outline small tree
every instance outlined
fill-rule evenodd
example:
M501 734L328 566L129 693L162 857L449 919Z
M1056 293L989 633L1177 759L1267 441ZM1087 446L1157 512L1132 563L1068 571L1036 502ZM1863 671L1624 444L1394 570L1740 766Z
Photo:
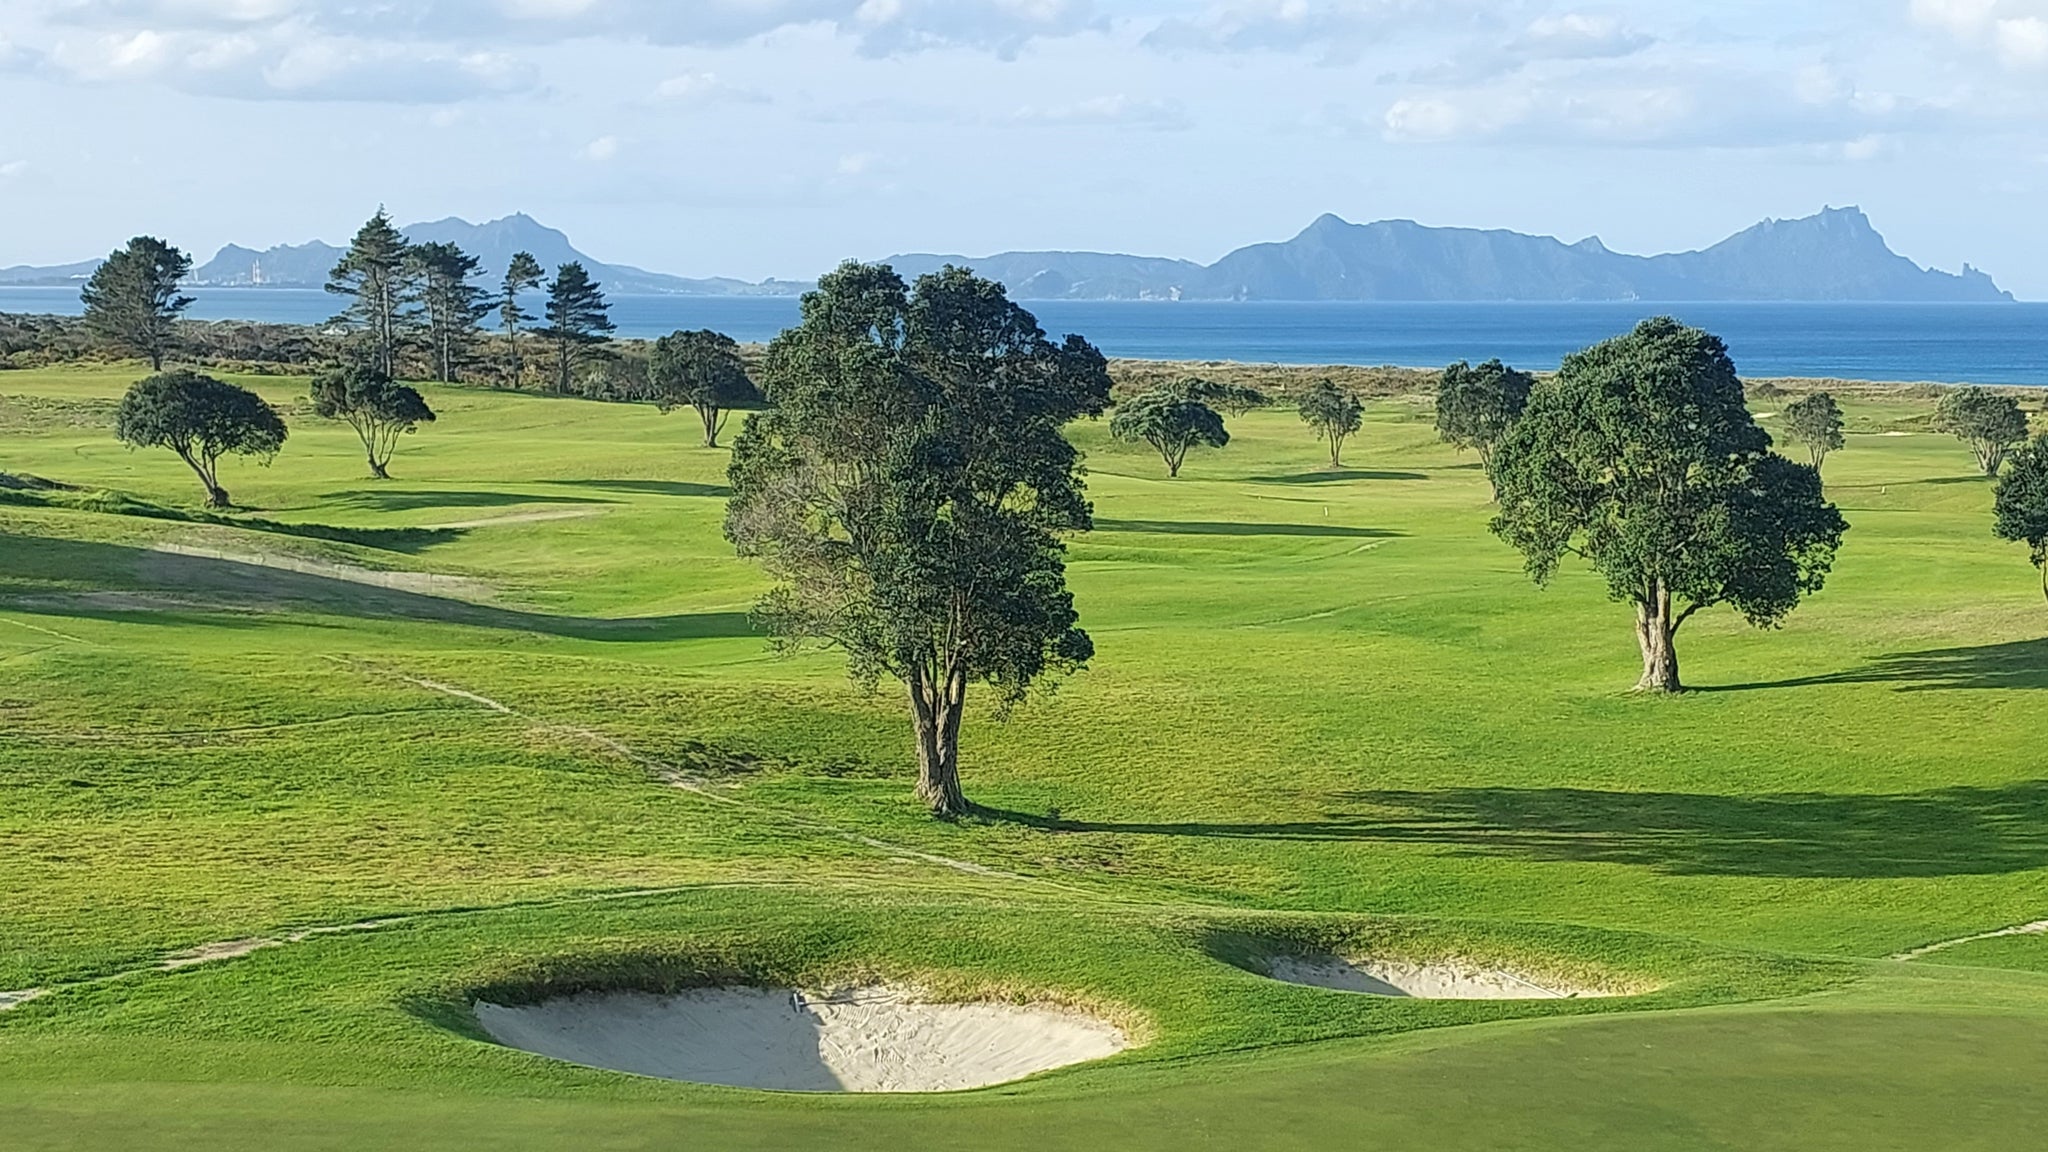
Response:
M451 242L433 242L413 246L409 252L410 273L418 286L419 298L423 306L437 381L454 382L457 368L478 336L478 324L491 310L484 289L471 282L481 267L480 261Z
M174 345L176 322L194 299L179 294L179 285L192 269L191 257L156 237L139 236L112 254L96 269L81 292L86 327L106 346L149 359L153 371L159 371Z
M1558 374L1534 388L1526 410L1497 444L1491 466L1502 506L1490 528L1524 554L1530 575L1545 584L1566 554L1581 556L1605 577L1611 597L1633 604L1643 668L1639 691L1681 691L1674 635L1684 622L1703 608L1728 602L1757 627L1774 627L1805 595L1821 588L1847 524L1822 496L1818 471L1770 452L1770 439L1746 410L1740 381L1720 339L1661 317L1643 322L1632 333L1568 356Z
M702 421L705 448L718 448L718 437L732 408L761 403L761 394L748 376L737 343L727 335L707 330L675 332L656 341L649 359L648 374L656 404L664 414L684 405L695 409Z
M1483 467L1490 469L1495 447L1523 412L1533 387L1533 378L1494 359L1475 367L1463 361L1448 366L1441 375L1436 396L1436 426L1441 440L1460 449L1477 451Z
M1789 436L1808 449L1812 465L1816 471L1820 471L1829 452L1842 447L1844 443L1842 412L1833 397L1827 392L1815 392L1786 406L1782 414Z
M554 344L557 358L555 392L566 395L571 389L575 369L592 349L610 341L616 326L608 317L608 307L601 289L581 262L570 262L559 267L555 278L549 285L545 314L548 324L537 333Z
M1984 476L1996 477L2009 450L2027 440L2029 430L2028 418L2014 397L1984 388L1962 387L1947 391L1938 405L1935 421L1936 428L1954 435L1972 448Z
M188 464L203 484L209 507L231 507L230 495L218 482L218 460L225 454L257 456L268 462L280 449L287 436L286 426L275 410L254 392L190 370L177 370L148 377L131 386L116 413L116 437L133 448L169 448Z
M1062 434L1067 422L1103 411L1111 388L1105 359L1079 336L1055 345L999 285L952 266L918 280L913 290L886 266L846 264L802 299L802 320L770 345L763 376L773 409L751 416L735 441L726 532L742 555L759 557L781 582L756 613L785 645L824 641L847 650L851 674L868 683L892 675L908 688L918 755L918 795L936 816L953 817L970 810L959 781L959 733L969 685L983 682L1008 706L1046 675L1080 668L1094 653L1065 585L1062 536L1092 526L1078 453Z
M356 365L320 374L311 383L311 399L316 416L345 421L356 431L364 447L369 468L375 479L389 479L388 466L401 435L413 433L419 424L432 422L437 418L417 390L394 381L370 365Z
M1344 440L1361 430L1363 406L1357 398L1337 387L1331 380L1325 378L1318 381L1303 394L1299 403L1299 413L1302 420L1316 430L1319 437L1327 441L1330 451L1330 465L1332 469L1342 468L1341 456Z
M397 374L397 354L414 319L408 311L416 288L410 244L392 223L383 207L358 231L350 246L329 274L325 290L351 299L336 321L362 334L371 364L389 377Z
M520 330L532 317L518 299L523 292L536 289L545 281L544 269L530 252L520 251L511 258L502 284L499 308L500 321L506 335L510 356L510 386L519 387L523 378L524 364L520 346Z
M2009 465L1996 482L1994 532L2001 539L2029 544L2031 561L2042 573L2044 596L2048 596L2048 439L2036 437L2010 454Z
M1204 402L1185 396L1172 386L1149 390L1119 403L1111 417L1108 430L1115 439L1130 442L1144 441L1159 452L1171 477L1177 477L1189 451L1198 444L1222 449L1231 439L1221 416Z

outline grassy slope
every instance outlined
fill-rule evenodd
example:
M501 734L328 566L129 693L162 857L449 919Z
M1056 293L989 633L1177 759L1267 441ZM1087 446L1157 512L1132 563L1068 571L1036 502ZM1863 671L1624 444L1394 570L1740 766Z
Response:
M2038 1026L2048 995L2034 975L1896 968L1792 1011L1724 1010L1434 1032L1429 1042L1340 1041L1240 1066L1206 1052L1549 1011L1369 1002L1270 986L1209 959L1201 944L1232 908L1462 918L1425 938L1658 974L1670 1006L1834 984L1833 969L1720 949L1860 957L2039 917L2048 903L2048 790L2028 756L2042 716L2038 591L2020 553L1988 537L1988 491L1952 440L1912 434L1924 404L1859 399L1850 447L1829 462L1829 485L1854 526L1830 589L1769 635L1708 613L1680 638L1689 681L1717 689L1670 701L1634 700L1627 618L1583 572L1538 591L1487 534L1484 478L1438 445L1411 404L1382 402L1337 476L1290 413L1242 419L1230 450L1197 458L1180 481L1084 424L1102 530L1072 547L1073 583L1101 654L1096 667L1001 725L977 720L967 736L970 792L1025 819L932 826L907 803L900 706L852 691L829 655L770 660L740 616L761 583L717 538L721 455L692 449L685 417L571 401L438 390L442 421L405 445L390 484L364 482L349 434L300 419L274 467L229 466L227 486L268 523L259 530L0 505L0 886L0 990L111 972L195 943L396 912L480 908L379 934L322 940L209 969L64 993L0 1018L0 1127L58 1145L123 1139L155 1105L193 1116L187 1132L219 1141L299 1117L288 1144L349 1147L413 1123L460 1140L489 1125L541 1147L568 1130L629 1147L687 1121L768 1144L856 1131L876 1145L957 1125L1051 1145L1118 1126L1134 1147L1256 1131L1267 1143L1361 1133L1452 1147L1507 1129L1539 1148L1625 1127L1632 1146L1875 1146L1933 1120L1943 1091L1970 1098L1984 1141L2024 1117L2007 1081L2048 1070ZM457 1038L400 1009L565 956L614 955L658 967L714 937L741 967L939 969L1129 1006L1157 1032L1144 1054L1026 1087L1015 1102L779 1102L553 1069ZM168 455L127 453L102 427L129 371L0 376L0 467L188 506L194 483ZM495 588L488 605L239 563L254 552L434 573ZM675 793L561 725L595 727L648 753L720 773L729 806ZM817 821L1025 874L1023 882L975 879L852 843ZM2038 968L2039 939L1960 948L1944 962ZM523 723L407 683L407 676L460 684L556 726ZM519 905L670 885L677 895L562 908ZM218 551L209 560L149 550L164 540ZM251 381L280 402L298 399L290 381ZM1955 1082L1913 1080L1930 1063Z

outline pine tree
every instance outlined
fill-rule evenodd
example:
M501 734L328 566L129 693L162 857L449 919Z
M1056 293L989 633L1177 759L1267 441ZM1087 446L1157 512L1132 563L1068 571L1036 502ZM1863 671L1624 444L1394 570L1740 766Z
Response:
M548 324L536 334L554 344L557 358L555 392L565 394L570 390L575 370L589 351L611 340L616 327L608 316L608 307L599 285L579 261L559 266L555 279L549 285L545 314Z
M424 310L436 375L441 382L453 382L459 362L476 337L480 320L492 310L484 290L470 281L481 267L480 261L451 242L429 242L412 247L408 258Z
M544 269L530 252L522 251L513 255L503 280L499 308L500 319L510 350L510 385L517 388L522 382L524 366L519 340L521 326L533 318L518 301L521 293L537 288L545 281Z
M81 292L86 327L106 345L149 359L153 371L161 371L164 359L173 346L176 321L193 300L178 293L179 283L191 272L192 259L172 245L153 237L139 236L112 254L97 268Z
M326 291L353 299L335 321L361 331L369 344L369 362L388 376L397 376L397 354L413 318L408 314L416 291L409 243L393 224L383 207L358 231L347 251L330 273Z

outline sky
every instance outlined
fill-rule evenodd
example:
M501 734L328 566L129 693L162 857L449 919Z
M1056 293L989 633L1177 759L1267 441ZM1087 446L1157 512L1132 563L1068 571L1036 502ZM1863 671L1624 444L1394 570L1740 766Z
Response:
M1544 0L0 0L0 264L66 262L103 254L135 233L158 234L207 259L220 245L343 240L381 203L400 221L531 213L598 259L686 275L810 278L844 258L1049 248L1121 251L1210 261L1243 244L1289 237L1319 215L1514 229L1645 253L1701 247L1760 220L1860 204L1897 250L1934 267L1980 266L2024 298L2048 297L2048 0L1639 0L1585 4Z

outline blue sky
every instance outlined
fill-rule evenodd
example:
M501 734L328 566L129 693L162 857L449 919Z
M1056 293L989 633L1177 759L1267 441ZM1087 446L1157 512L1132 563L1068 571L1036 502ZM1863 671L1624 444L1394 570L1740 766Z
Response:
M1899 250L1934 266L1980 265L2025 297L2048 298L2048 0L1677 0L1596 4L1501 0L0 0L0 201L8 210L0 264L81 259L149 230L207 257L220 245L342 238L381 201L403 220L532 212L597 257L690 275L811 276L844 257L1048 247L1121 250L1211 260L1239 244L1291 235L1319 213L1542 232L1642 252L1702 246L1759 220L1860 203Z

